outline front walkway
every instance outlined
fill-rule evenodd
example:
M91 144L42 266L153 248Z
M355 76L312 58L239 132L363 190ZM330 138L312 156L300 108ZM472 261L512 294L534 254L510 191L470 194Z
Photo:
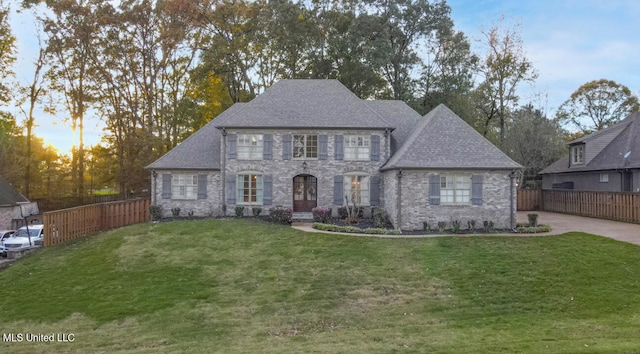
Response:
M574 231L588 233L598 235L633 244L640 245L640 225L600 219L576 216L556 213L538 211L534 213L539 214L538 222L541 224L547 224L552 226L552 232L535 234L489 234L492 236L541 236L556 235ZM433 237L452 236L451 234L441 235L430 234L428 235L380 235L348 234L356 236L393 238L403 237L408 238ZM310 223L294 224L293 227L299 230L307 232L316 232L336 234L345 234L317 230L312 228ZM517 222L522 223L528 223L527 214L535 212L526 212L522 211L517 213ZM461 236L478 236L476 235L462 234Z

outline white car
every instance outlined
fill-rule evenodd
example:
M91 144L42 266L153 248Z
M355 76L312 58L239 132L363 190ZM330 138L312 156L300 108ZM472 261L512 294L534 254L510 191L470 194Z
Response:
M21 227L9 238L5 240L4 245L4 252L11 249L26 248L31 247L37 244L42 244L44 236L44 226L41 224L28 225L28 234L27 231L27 227L25 226Z
M0 255L5 256L6 256L6 252L4 248L4 241L9 238L9 237L15 233L15 230L0 230Z

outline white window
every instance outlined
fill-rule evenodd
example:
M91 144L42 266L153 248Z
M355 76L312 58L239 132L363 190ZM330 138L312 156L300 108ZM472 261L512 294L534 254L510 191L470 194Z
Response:
M471 181L471 177L467 175L445 175L440 177L440 196L442 204L470 204Z
M237 177L237 200L236 198L238 204L262 204L263 200L263 179L262 175L256 174L248 173L246 174L239 174Z
M604 183L608 183L609 179L609 175L606 173L600 173L600 182Z
M254 135L248 134L242 134L238 135L237 142L237 155L238 159L243 160L262 160L263 156L263 136L255 134Z
M364 136L348 135L344 137L344 160L370 160L370 136Z
M318 158L318 135L293 135L293 158L295 159Z
M172 199L197 199L198 191L198 174L173 174L171 179L172 187Z
M571 151L572 159L572 164L582 164L584 161L584 146L582 145L578 145L580 146L576 146L572 147Z
M344 178L344 195L348 198L350 206L355 200L356 205L361 206L368 206L370 203L369 176L365 175L345 175Z

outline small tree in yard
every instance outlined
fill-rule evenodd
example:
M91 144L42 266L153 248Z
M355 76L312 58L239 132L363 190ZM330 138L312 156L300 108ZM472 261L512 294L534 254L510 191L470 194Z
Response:
M352 224L357 224L359 221L359 215L360 207L356 205L356 199L355 194L351 196L351 205L350 202L349 197L345 196L346 207L347 213L347 218L345 219L345 223Z

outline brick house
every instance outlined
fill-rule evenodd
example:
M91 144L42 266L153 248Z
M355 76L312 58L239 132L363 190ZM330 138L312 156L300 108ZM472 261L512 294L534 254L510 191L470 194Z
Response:
M282 80L248 103L237 103L176 147L147 167L152 173L152 203L161 206L166 216L174 206L201 216L234 215L234 206L243 205L248 216L253 208L281 205L293 208L294 212L309 212L315 206L327 206L335 210L345 203L345 196L353 198L366 209L383 208L388 212L395 227L407 230L422 229L424 222L460 220L493 221L498 228L510 228L515 211L515 186L512 173L520 167L442 104L423 118L402 101L373 101L361 100L336 80Z
M573 141L568 144L569 148L565 156L540 172L543 180L542 189L549 189L587 191L620 192L629 192L640 193L640 112L635 112L616 124Z

